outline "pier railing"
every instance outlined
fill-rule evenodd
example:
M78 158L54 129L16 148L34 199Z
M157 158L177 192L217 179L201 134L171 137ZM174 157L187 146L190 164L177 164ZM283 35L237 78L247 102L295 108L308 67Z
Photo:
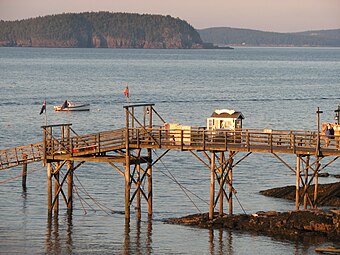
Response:
M16 166L39 161L43 158L43 144L41 141L40 143L32 144L27 145L8 149L4 150L0 150L0 170L2 170Z
M151 128L128 128L128 148L157 148L187 150L203 150L222 151L231 150L261 152L274 152L292 154L304 154L302 153L314 154L318 151L328 155L340 155L340 140L337 136L332 139L327 139L322 135L318 138L317 131L299 130L291 130L287 131L281 130L255 129L242 129L234 131L230 130L207 130L203 128L187 129L166 129L163 127L155 127ZM123 128L121 129L71 137L70 139L54 140L47 142L46 149L46 154L47 158L53 157L57 155L67 154L76 157L90 154L103 153L126 148L126 138L127 130Z
M315 153L319 150L324 153L339 155L340 143L339 137L335 136L330 140L323 135L318 136L316 131L300 130L292 130L288 131L280 130L258 129L242 129L234 131L228 130L207 130L202 128L192 129L174 129L168 130L161 127L145 129L129 128L129 139L130 147L134 146L137 148L141 147L164 148L187 150L212 150L219 151L234 150L260 152L278 152L292 154L299 153Z
M283 130L257 129L221 130L207 130L203 128L177 129L167 129L163 127L154 127L152 128L125 128L97 133L58 138L52 137L44 142L23 146L5 150L0 150L0 170L27 163L39 161L45 159L51 160L56 159L66 159L90 155L95 155L104 154L107 152L128 148L158 148L184 150L236 151L263 152L294 154L315 154L340 156L340 136L334 136L331 140L322 135L318 136L316 131L300 130L291 130L287 131ZM126 136L128 133L128 146Z

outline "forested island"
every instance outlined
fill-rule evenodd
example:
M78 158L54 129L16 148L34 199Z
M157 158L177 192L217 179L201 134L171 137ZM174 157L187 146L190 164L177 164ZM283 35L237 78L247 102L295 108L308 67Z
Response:
M215 27L196 30L186 21L169 16L145 14L101 12L87 12L85 13L71 13L54 15L14 21L0 21L0 46L15 47L63 47L86 48L156 48L167 49L172 48L181 49L208 48L229 49L233 46L248 46L275 47L279 46L290 47L340 47L340 29L329 30L309 31L297 33L284 33L268 32L256 30L225 27Z
M71 47L94 48L202 48L203 44L199 34L192 26L185 21L169 16L142 14L99 12L87 12L85 13L52 15L16 21L0 21L0 46L17 47Z

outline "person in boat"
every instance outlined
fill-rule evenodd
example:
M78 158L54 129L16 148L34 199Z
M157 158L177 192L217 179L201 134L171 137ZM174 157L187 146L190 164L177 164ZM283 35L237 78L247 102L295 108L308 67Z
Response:
M69 105L67 100L66 99L61 108L62 109L64 109L68 107Z

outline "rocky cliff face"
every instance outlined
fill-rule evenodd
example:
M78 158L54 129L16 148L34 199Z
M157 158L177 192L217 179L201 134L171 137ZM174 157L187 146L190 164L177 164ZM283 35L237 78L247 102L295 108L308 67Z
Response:
M68 47L123 48L202 48L203 44L199 34L187 22L167 16L153 15L145 15L101 12L99 13L65 14L14 22L0 22L0 46L21 47Z

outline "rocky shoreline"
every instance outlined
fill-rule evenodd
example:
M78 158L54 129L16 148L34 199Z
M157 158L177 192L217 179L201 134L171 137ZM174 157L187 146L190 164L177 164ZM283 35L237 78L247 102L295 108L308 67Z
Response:
M320 184L319 183L318 192L318 205L321 206L325 206L340 207L340 182L336 182L338 183ZM286 199L290 200L295 201L295 194L296 190L295 186L284 186L286 187L282 187L270 189L262 191L260 191L260 194L267 196ZM311 196L313 196L314 189L314 185L312 185L308 188L307 193ZM301 188L300 192L302 193L303 191Z
M340 210L306 210L304 211L274 212L259 212L255 214L247 215L249 214L229 215L219 216L216 214L213 220L209 220L208 213L191 215L179 218L174 218L163 221L170 224L178 224L203 228L224 229L228 229L252 232L290 240L300 240L301 238L312 237L322 237L328 241L340 241Z
M338 207L335 209L319 209L283 212L276 212L272 211L266 212L258 212L254 214L225 215L221 216L215 214L213 220L209 220L208 213L190 215L185 217L168 219L163 222L174 224L178 224L203 228L224 229L228 229L253 232L283 239L294 240L301 240L301 238L321 238L326 241L340 241L340 182L329 184L319 184L319 205ZM293 200L295 199L295 186L287 186L285 187L271 189L259 192L264 195ZM309 192L313 192L314 188L312 185Z

